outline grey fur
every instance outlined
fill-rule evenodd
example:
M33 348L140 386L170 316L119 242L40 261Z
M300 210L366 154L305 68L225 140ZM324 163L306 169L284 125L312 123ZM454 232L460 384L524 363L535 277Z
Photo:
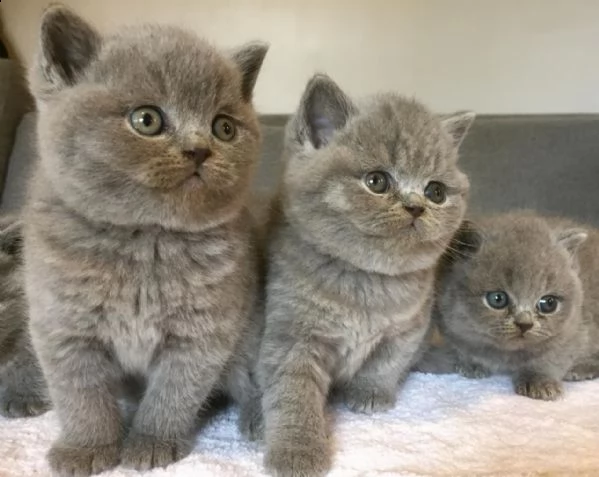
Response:
M3 217L0 221L0 413L6 417L21 417L34 416L45 412L50 406L47 390L39 364L34 354L28 330L27 308L23 290L22 268L21 264L22 234L20 221L14 217Z
M441 275L438 298L434 315L444 338L444 344L428 353L417 369L431 372L452 370L476 379L495 373L512 375L516 392L532 398L550 400L560 397L563 392L561 381L593 378L599 376L599 279L595 271L599 269L599 232L562 219L540 217L531 212L519 211L512 213L482 218L456 235L454 261ZM495 310L484 303L484 295L490 291L504 291L509 295L511 304L506 310ZM555 313L543 316L535 305L545 294L563 297ZM521 332L516 323L525 321L533 327Z
M324 411L329 391L333 391L354 411L368 413L390 409L395 402L398 385L417 356L428 327L435 264L463 218L469 184L466 176L457 167L457 142L445 125L460 121L454 117L443 122L416 101L386 93L356 105L330 78L318 74L308 83L298 111L288 124L285 151L287 162L278 207L274 213L269 246L265 328L256 375L263 393L265 465L272 474L286 476L310 476L326 474L331 462ZM379 197L368 191L362 181L366 172L386 170L398 185ZM430 180L442 181L451 186L447 202L441 206L426 202L422 191ZM404 206L422 205L426 212L414 222ZM469 124L474 115L461 113L460 120ZM243 415L260 416L256 409ZM261 428L256 422L249 430Z
M226 385L228 367L248 323L256 295L256 260L249 215L244 205L260 146L259 122L249 98L267 48L253 44L227 56L192 34L174 27L149 25L123 28L117 34L103 36L64 7L52 7L44 13L39 57L29 76L40 113L38 128L41 162L31 182L25 221L25 280L31 311L31 332L63 431L48 455L53 470L64 475L90 475L119 464L140 469L169 465L187 454L193 446L197 412L211 394ZM140 377L147 385L130 430L126 430L115 397L121 380L129 375ZM127 121L131 109L149 104L161 107L167 119L164 133L149 137L136 133ZM214 116L224 113L234 118L238 130L230 143L219 140L211 133ZM199 164L188 157L196 150L210 149L211 157Z

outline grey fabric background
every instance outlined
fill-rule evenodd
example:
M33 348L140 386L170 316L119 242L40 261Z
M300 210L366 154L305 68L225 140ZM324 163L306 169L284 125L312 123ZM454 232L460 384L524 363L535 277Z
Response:
M462 167L469 175L472 184L470 206L471 213L480 214L517 208L533 208L546 213L569 216L599 226L599 115L578 116L544 115L540 116L480 116L476 120L462 147L461 160ZM27 114L19 127L9 167L0 209L4 211L16 211L24 203L26 179L35 161L35 114ZM286 116L266 116L262 118L264 140L262 158L255 181L255 188L262 190L271 190L277 182L281 168L280 156Z

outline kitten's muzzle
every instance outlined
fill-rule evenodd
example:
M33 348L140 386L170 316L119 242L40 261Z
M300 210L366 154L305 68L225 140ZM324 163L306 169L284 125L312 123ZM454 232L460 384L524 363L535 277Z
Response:
M523 335L528 331L533 328L534 324L533 318L531 314L526 312L524 312L517 315L514 319L514 323L520 330Z

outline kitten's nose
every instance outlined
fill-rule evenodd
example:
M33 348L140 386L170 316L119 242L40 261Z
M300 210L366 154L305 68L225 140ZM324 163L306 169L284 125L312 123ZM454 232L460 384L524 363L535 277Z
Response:
M522 333L524 333L531 329L533 327L533 323L527 322L519 322L521 323L516 323L516 324L520 329Z
M212 154L211 150L206 148L196 148L192 149L183 151L183 155L188 158L192 160L196 163L196 166L199 166L209 158Z
M421 216L425 210L424 207L418 206L404 206L404 209L414 217L412 218L417 218Z

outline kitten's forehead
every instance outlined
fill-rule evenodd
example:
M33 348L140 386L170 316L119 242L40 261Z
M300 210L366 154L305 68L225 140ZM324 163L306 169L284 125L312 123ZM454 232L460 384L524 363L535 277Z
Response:
M489 287L491 283L508 288L513 292L524 296L529 293L550 292L550 288L561 287L569 280L569 275L559 272L569 268L570 264L567 257L553 239L549 228L543 221L537 220L533 217L522 217L517 219L509 221L500 220L496 223L491 223L483 229L485 239L478 258L474 260L478 272L472 277Z
M359 115L349 124L343 140L358 143L362 150L369 151L380 157L401 173L406 172L412 175L429 176L447 168L447 166L456 162L456 155L452 148L449 136L443 130L439 118L417 101L394 94L378 95L367 104L361 105Z
M209 110L240 100L240 78L231 61L225 58L210 44L191 33L175 27L167 26L148 25L135 28L106 38L98 61L95 65L93 72L94 79L118 90L123 93L137 98L141 101L159 100L198 111Z

